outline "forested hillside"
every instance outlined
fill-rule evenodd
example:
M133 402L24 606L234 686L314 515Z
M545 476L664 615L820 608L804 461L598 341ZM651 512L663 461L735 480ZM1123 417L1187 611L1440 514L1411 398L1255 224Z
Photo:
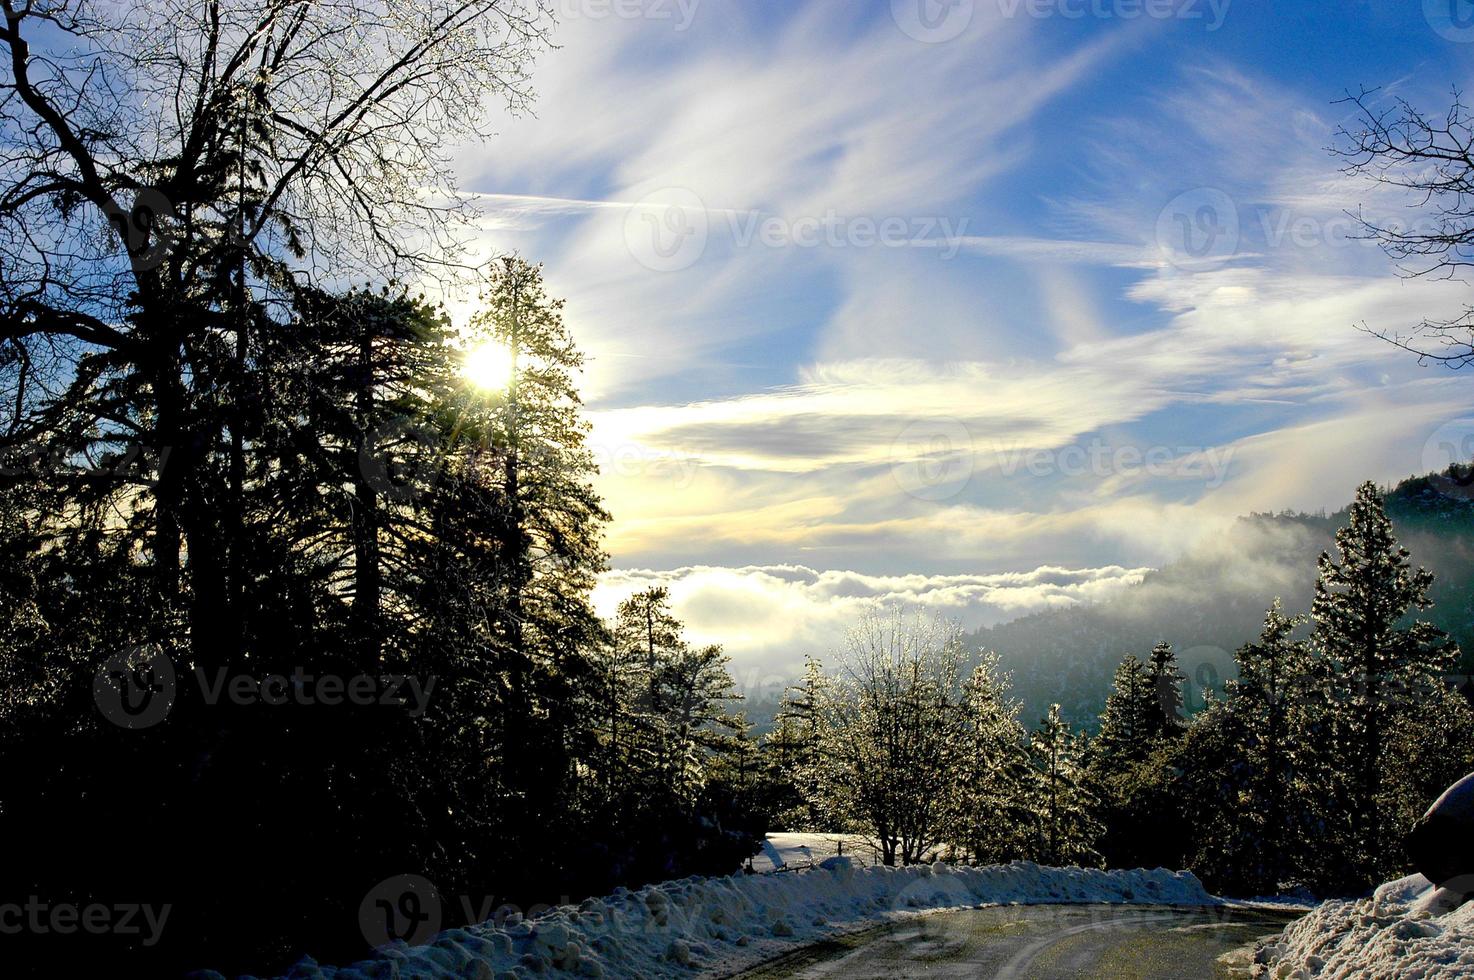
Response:
M1232 672L1232 651L1258 635L1267 604L1278 595L1288 611L1308 611L1314 583L1316 556L1331 545L1334 529L1346 522L1347 510L1331 514L1256 514L1242 518L1225 538L1153 573L1124 598L1093 605L1046 611L974 632L968 639L975 649L997 651L1002 669L1013 674L1013 695L1024 703L1023 718L1037 721L1054 701L1071 723L1091 728L1102 711L1116 665L1127 652L1144 657L1159 640L1173 643L1187 678L1185 698L1189 712L1202 708L1204 688L1217 688ZM1465 652L1459 670L1473 670L1469 651L1474 650L1474 497L1459 479L1438 475L1406 479L1386 494L1386 506L1398 536L1414 562L1434 572L1433 606L1419 617L1447 631Z

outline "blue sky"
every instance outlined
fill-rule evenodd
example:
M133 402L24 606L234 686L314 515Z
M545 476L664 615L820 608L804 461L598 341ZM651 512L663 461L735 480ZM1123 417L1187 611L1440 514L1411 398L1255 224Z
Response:
M590 362L584 385L612 523L604 605L639 584L667 582L692 627L754 661L776 663L825 638L867 601L916 601L975 625L1050 605L1106 596L1171 558L1218 538L1234 516L1256 509L1339 507L1361 479L1389 480L1449 462L1440 447L1474 429L1471 378L1420 366L1354 328L1358 322L1395 329L1462 306L1467 284L1401 281L1375 247L1349 238L1348 208L1406 221L1409 201L1343 175L1325 150L1348 112L1334 100L1365 85L1439 112L1470 75L1474 27L1463 27L1466 1L1310 3L1188 0L879 0L867 3L769 3L708 0L560 0L559 46L539 63L537 116L503 121L495 141L457 154L461 189L479 196L481 247L539 259Z

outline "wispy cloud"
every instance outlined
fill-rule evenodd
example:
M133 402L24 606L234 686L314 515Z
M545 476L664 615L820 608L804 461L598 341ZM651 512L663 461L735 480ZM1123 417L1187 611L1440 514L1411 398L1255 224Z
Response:
M706 0L681 31L655 19L574 19L540 72L540 118L508 121L495 145L462 154L463 184L482 212L485 245L541 258L591 364L585 381L604 493L616 518L608 543L619 564L657 567L788 562L877 573L1161 563L1219 532L1242 510L1339 505L1357 478L1389 478L1418 469L1427 432L1474 401L1354 327L1398 327L1463 308L1464 284L1402 282L1375 248L1356 239L1346 208L1397 216L1408 202L1349 180L1325 151L1344 110L1189 32L1193 25L1118 21L1072 35L1067 24L979 4L965 33L942 44L919 43L881 10L820 3L772 9ZM649 236L681 251L652 264ZM1153 84L1135 84L1139 64L1151 64ZM904 233L875 243L886 220ZM810 245L798 231L825 229Z

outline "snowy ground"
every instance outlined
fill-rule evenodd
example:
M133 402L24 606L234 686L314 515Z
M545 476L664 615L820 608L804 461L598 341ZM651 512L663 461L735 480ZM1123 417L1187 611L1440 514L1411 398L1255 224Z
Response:
M905 868L859 867L848 857L834 857L815 870L668 882L560 908L527 923L517 917L444 932L424 946L387 945L372 958L347 967L320 967L306 959L289 973L290 978L469 978L475 980L553 976L684 978L727 975L816 940L926 910L997 904L1089 903L1208 906L1220 904L1191 873L1160 870L1112 871L1046 868L1027 863L981 868L923 865Z
M1437 889L1420 874L1379 886L1370 899L1327 902L1286 928L1282 935L1261 945L1256 954L1255 976L1283 980L1308 980L1312 978L1408 978L1412 980L1474 976L1474 903L1457 906L1458 896L1445 889Z
M752 860L753 871L767 873L779 870L797 870L812 867L824 860L841 854L854 858L857 865L866 866L879 863L877 847L873 840L862 835L806 833L773 833L767 835L761 850Z

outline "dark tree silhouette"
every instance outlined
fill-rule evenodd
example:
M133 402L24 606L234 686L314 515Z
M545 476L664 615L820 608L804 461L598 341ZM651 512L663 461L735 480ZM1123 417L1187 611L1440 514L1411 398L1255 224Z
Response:
M1414 207L1422 212L1417 221L1404 224L1355 212L1365 237L1378 243L1407 278L1462 279L1466 269L1474 265L1474 117L1455 88L1448 110L1440 116L1428 115L1402 98L1383 100L1375 90L1363 90L1339 102L1354 108L1356 123L1339 128L1331 152L1345 161L1344 172L1385 186L1410 192ZM1467 304L1462 315L1448 319L1425 319L1412 327L1398 330L1372 326L1363 328L1424 361L1440 362L1457 370L1474 360L1474 304Z

